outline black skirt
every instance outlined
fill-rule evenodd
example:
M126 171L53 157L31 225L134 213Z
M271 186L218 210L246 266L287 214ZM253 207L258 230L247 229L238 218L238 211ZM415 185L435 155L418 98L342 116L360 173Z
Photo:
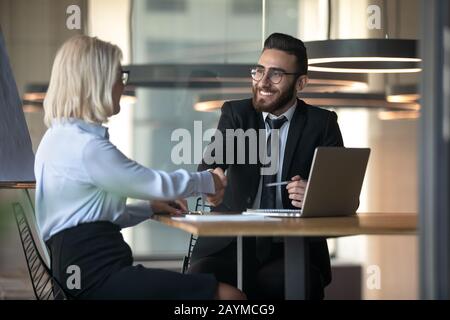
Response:
M71 297L77 299L213 299L218 283L212 274L192 274L186 275L166 270L145 268L141 265L133 265L132 251L123 239L119 226L109 222L94 222L79 225L62 231L52 236L46 243L50 250L52 273Z

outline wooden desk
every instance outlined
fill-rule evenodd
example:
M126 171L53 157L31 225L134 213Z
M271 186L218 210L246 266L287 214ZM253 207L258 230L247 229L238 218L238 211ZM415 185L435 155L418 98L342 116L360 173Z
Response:
M417 230L417 214L409 213L361 213L356 216L350 217L324 218L285 218L275 221L256 222L252 221L238 222L207 222L181 221L173 220L169 215L154 215L153 219L162 223L199 236L237 236L238 256L238 287L242 288L242 236L283 236L285 240L285 299L305 299L308 285L308 256L307 251L308 247L305 243L308 237L333 237L359 235L415 235Z
M34 189L36 184L35 181L21 182L4 182L0 181L0 189Z

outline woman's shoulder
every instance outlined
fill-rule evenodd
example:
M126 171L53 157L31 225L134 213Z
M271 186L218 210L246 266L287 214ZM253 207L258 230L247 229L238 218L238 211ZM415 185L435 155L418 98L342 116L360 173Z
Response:
M101 145L110 144L109 140L100 134L95 134L95 132L91 132L75 124L61 123L53 123L51 127L45 133L38 147L36 154L36 160L59 161L69 160L71 162L82 159L84 151L89 145Z

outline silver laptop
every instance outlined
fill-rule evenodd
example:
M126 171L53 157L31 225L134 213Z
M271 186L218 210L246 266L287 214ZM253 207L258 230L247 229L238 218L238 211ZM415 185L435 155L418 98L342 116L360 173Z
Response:
M283 209L249 209L243 214L252 214L281 217L321 217L344 216L354 215L359 205L359 198L365 174L370 152L369 148L320 147L319 147L315 151L306 189L303 206L302 208L297 210Z

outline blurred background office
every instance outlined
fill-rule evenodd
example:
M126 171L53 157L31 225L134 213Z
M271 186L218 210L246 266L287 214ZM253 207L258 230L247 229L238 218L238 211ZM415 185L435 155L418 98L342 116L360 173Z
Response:
M250 97L250 76L241 73L242 65L255 63L258 59L264 38L273 32L287 33L306 41L342 39L420 39L421 0L158 0L0 0L0 24L20 94L24 101L24 111L35 151L44 132L42 101L50 75L51 67L57 48L70 36L80 33L98 37L119 45L124 53L123 64L130 67L130 85L122 101L122 111L108 123L112 141L127 155L147 166L164 170L174 170L180 166L171 161L171 150L177 142L170 139L174 129L185 128L194 135L194 121L202 121L203 130L216 127L220 112L221 100ZM421 107L418 102L420 73L364 73L324 74L312 72L312 82L303 98L312 104L330 108L337 112L346 147L371 147L372 151L361 197L359 212L419 212L419 164ZM327 298L377 299L416 299L420 297L419 282L419 238L415 236L357 236L330 240L334 280L327 292ZM132 248L138 262L151 266L179 270L188 246L189 234L149 221L131 229L122 230L125 238ZM4 221L0 238L0 298L32 298L26 267L14 225ZM15 190L0 190L1 214L7 219L10 202L22 195ZM377 13L368 7L380 8L379 26L368 26L368 19ZM375 269L380 271L380 284L375 286L368 284ZM194 158L191 164L182 164L185 169L196 170ZM78 11L80 20L79 28L71 29L75 24ZM395 100L394 89L399 89L400 100ZM199 68L193 68L188 64L199 64Z

